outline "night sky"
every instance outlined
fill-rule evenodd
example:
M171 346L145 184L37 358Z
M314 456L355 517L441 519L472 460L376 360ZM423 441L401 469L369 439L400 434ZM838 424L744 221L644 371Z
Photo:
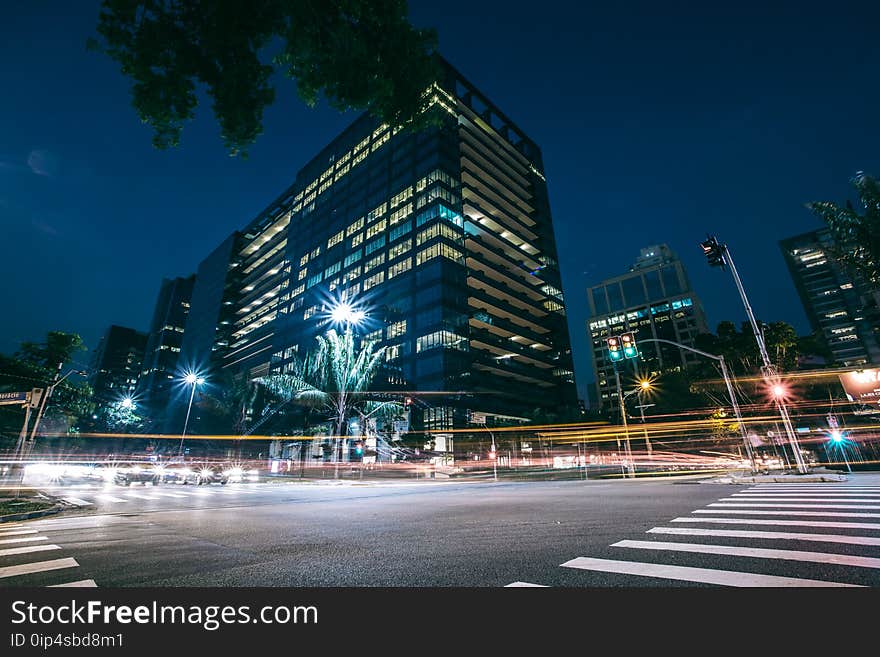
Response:
M760 319L789 321L802 333L809 329L778 247L778 240L822 225L803 205L811 200L856 200L848 180L859 170L880 176L880 86L878 82L880 3L744 3L626 3L411 1L413 24L438 28L442 54L542 147L556 231L580 392L592 377L585 331L587 286L627 270L642 246L665 242L681 255L713 326L723 319L746 319L729 274L707 266L697 243L710 231L728 243ZM229 233L244 226L292 182L297 171L356 117L321 106L311 111L299 102L291 81L279 79L278 99L265 115L265 131L245 161L226 156L208 101L202 103L178 150L156 151L130 104L128 82L109 58L85 51L85 39L94 34L99 2L35 2L5 3L0 13L0 280L0 352L12 353L22 340L40 340L49 329L79 332L91 350L110 323L147 330L162 277L186 276Z

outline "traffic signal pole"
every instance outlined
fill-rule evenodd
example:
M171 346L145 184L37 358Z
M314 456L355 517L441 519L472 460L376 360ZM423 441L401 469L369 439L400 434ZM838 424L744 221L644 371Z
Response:
M761 369L763 377L768 386L772 386L779 381L779 375L767 352L763 334L758 325L741 280L727 246L719 243L713 236L701 245L709 260L710 264L728 265L730 269L742 300L758 345L763 365ZM796 462L798 471L805 475L808 471L785 404L779 396L774 394L774 399Z
M615 364L615 374L617 390L619 398L620 408L624 428L626 451L626 455L628 463L629 477L634 477L635 475L628 429L627 417L625 405L625 399L622 390L619 373Z

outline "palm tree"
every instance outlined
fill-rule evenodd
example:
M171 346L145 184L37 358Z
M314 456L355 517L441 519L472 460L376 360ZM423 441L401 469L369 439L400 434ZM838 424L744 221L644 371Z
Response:
M376 402L365 399L362 393L366 391L383 361L385 347L376 348L376 341L361 341L359 348L349 326L341 335L334 328L316 337L318 344L302 361L295 360L293 373L270 375L254 380L284 400L294 401L325 411L327 419L335 424L335 461L341 460L342 439L347 433L349 419L355 415L364 418L377 410Z

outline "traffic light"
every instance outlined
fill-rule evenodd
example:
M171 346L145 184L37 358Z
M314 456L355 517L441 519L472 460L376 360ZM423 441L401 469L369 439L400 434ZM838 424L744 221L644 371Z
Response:
M620 336L620 340L622 347L624 358L638 358L638 351L633 333L625 333Z
M612 362L616 362L621 361L624 357L621 347L620 340L618 337L608 337L606 341L609 352L609 357Z
M725 246L718 243L717 239L714 237L708 237L708 239L700 243L701 246L710 266L718 266L723 267L725 263L724 256Z

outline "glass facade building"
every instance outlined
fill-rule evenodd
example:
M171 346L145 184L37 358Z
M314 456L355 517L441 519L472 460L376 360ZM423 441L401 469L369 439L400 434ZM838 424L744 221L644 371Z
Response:
M488 423L523 420L535 408L551 410L576 404L572 362L554 235L540 148L449 65L443 62L444 76L429 91L431 108L439 124L419 132L381 124L364 114L297 173L295 182L241 233L227 263L227 271L237 270L234 286L225 293L234 326L221 359L223 368L251 377L291 371L294 361L315 345L315 336L329 329L329 311L343 298L368 313L357 333L386 347L385 365L373 388L381 391L412 391L416 398L414 426L433 432L468 426L474 417L493 417Z
M634 378L685 368L700 356L668 344L644 341L648 339L662 339L693 347L696 335L709 331L700 300L694 292L681 262L667 245L656 245L642 249L639 257L628 273L607 280L588 289L589 312L588 328L592 347L592 359L600 408L613 414L620 413L616 386L615 367L619 370L623 387L630 387ZM640 357L613 363L609 357L606 339L627 332L634 334Z
M813 331L819 332L837 364L847 366L871 363L880 363L880 345L867 307L872 294L841 266L831 254L835 246L833 237L828 228L823 228L780 241L780 247Z
M132 328L113 325L106 330L94 352L89 382L93 389L96 402L101 406L117 402L134 394L141 372L148 335Z

